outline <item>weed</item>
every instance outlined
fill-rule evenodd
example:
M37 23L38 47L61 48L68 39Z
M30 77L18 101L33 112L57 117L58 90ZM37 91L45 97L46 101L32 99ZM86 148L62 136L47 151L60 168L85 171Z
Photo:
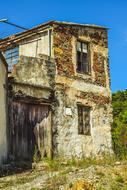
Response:
M123 176L118 175L116 178L116 182L123 183L124 183L124 181L122 177Z
M33 158L33 162L38 163L40 160L40 158L37 147L35 145L35 148Z
M73 183L72 182L69 184L69 188L72 188L73 187Z
M101 177L104 177L106 175L101 171L97 171L96 174Z
M65 173L61 172L59 174L54 176L50 178L47 184L47 186L48 184L47 189L51 189L50 188L53 190L57 190L59 186L65 185L67 182L67 178Z

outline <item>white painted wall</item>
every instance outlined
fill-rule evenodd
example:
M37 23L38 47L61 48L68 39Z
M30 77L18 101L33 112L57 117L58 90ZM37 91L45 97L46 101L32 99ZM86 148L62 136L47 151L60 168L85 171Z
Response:
M19 46L19 55L29 56L32 57L36 57L38 53L39 54L49 55L49 36L48 31L45 31L40 34L35 35L34 37L30 37L24 40L22 40L21 44ZM52 37L51 39L51 47L52 45ZM52 47L51 48L52 50Z

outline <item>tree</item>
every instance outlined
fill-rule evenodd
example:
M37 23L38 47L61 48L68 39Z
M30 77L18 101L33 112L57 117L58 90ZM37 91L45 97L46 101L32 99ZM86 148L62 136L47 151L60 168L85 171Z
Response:
M119 91L115 93L114 92L112 96L113 114L113 120L114 118L112 129L112 136L114 151L118 157L123 157L127 156L127 90L123 91Z

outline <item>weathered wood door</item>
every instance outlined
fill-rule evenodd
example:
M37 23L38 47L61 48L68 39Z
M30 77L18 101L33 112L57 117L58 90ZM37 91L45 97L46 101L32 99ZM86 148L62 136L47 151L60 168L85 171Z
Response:
M51 156L52 143L51 124L51 115L50 106L45 105L37 104L26 103L18 101L14 101L16 102L12 102L10 109L9 117L10 135L10 140L11 150L10 148L11 155L13 155L15 159L20 158L18 159L23 159L32 160L32 158L35 152L35 148L43 152L40 152L41 156L47 156L47 157ZM40 144L37 143L40 142Z

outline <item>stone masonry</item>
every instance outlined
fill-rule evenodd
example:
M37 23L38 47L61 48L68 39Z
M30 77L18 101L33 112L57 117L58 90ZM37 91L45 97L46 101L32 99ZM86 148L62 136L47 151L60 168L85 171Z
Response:
M58 75L56 77L55 95L59 103L56 110L55 108L54 121L54 146L57 147L56 154L67 157L75 156L79 157L96 156L105 152L105 151L110 153L112 152L111 143L111 132L112 114L111 99L110 84L109 75L108 58L107 35L107 29L98 28L82 27L64 24L55 24L53 32L54 40L53 39L54 57L56 62ZM91 75L85 75L76 73L76 43L77 39L79 39L90 43ZM91 134L90 136L78 134L78 122L77 107L77 103L92 107L91 116ZM69 107L72 111L72 115L68 117L65 113L65 109Z
M108 48L107 29L103 27L94 25L86 25L63 22L53 21L44 25L36 27L34 29L6 39L0 43L0 47L4 52L5 49L13 46L14 42L19 46L19 54L20 60L17 64L13 66L13 70L11 74L11 81L14 97L18 96L19 98L25 94L25 96L32 97L42 101L50 101L52 112L52 118L51 122L52 130L52 155L69 158L72 157L88 157L101 155L104 153L112 153L111 133L112 113L110 83L108 53ZM77 40L89 43L90 74L81 74L76 71L76 44ZM44 55L41 52L41 40L39 43L39 53L35 56L29 56L29 46L27 46L27 55L20 55L20 47L25 40L26 46L28 41L30 41L32 34L32 40L36 40L38 37L38 30L40 37L44 29L46 35L51 35L50 38L46 37L45 48L52 48L46 51L51 53L48 55ZM91 107L90 118L90 135L78 134L78 117L77 104ZM70 110L70 114L67 114L66 110ZM22 52L25 51L25 45L23 45L24 51L22 48ZM32 51L34 53L35 42ZM28 88L24 88L26 84ZM37 51L37 45L36 47L36 53ZM32 42L31 47L32 49Z

